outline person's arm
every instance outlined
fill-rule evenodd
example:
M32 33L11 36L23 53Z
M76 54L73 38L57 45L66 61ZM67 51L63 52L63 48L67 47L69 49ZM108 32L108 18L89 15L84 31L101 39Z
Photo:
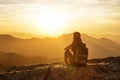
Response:
M72 45L71 44L69 45L68 46L64 48L64 50L68 50L72 48Z

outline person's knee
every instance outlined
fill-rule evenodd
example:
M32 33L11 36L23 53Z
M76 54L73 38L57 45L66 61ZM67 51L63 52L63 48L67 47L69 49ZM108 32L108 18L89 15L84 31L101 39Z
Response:
M70 51L68 50L65 51L65 56L71 56L72 55Z

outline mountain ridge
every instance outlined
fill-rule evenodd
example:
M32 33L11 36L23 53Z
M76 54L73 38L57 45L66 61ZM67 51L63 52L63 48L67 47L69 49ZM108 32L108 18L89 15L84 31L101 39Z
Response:
M42 39L38 38L27 39L23 39L17 38L10 36L6 35L8 36L5 36L9 38L1 38L1 34L0 37L0 51L7 52L11 52L20 53L25 55L29 55L33 56L34 53L34 56L39 56L56 57L63 57L64 53L64 50L63 50L65 46L69 45L72 41L72 34L65 34L67 35L63 35L57 38L46 38ZM120 45L111 40L110 40L106 38L99 39L89 36L85 34L82 34L82 37L84 44L85 42L89 50L89 54L90 58L101 57L116 56L120 55L119 52L120 54ZM52 55L49 55L50 54Z

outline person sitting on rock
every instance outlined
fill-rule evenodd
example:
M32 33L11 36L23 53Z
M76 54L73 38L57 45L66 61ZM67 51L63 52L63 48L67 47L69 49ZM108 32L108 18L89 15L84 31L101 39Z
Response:
M85 43L82 42L81 36L79 32L74 32L73 35L73 40L72 44L71 44L64 48L65 52L65 61L66 65L86 65L87 61L88 53L88 48L87 48Z

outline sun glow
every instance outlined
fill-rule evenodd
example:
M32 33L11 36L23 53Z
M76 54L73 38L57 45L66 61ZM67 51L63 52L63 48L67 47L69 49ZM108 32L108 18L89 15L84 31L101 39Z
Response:
M56 36L60 34L62 29L65 25L65 24L67 17L65 13L55 11L51 10L50 11L46 11L41 14L40 15L36 17L35 21L38 25L38 27L39 27L43 30L41 30L43 34L46 34L50 36Z

